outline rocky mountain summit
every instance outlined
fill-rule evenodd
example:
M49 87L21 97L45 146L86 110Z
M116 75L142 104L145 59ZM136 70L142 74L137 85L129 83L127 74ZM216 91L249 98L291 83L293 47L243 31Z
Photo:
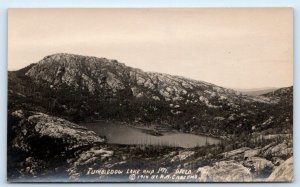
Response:
M174 76L166 74L149 72L145 72L139 69L129 67L115 60L110 60L105 58L101 58L61 53L48 56L43 59L36 64L32 65L24 74L29 77L37 83L45 82L49 84L49 88L54 89L58 89L62 86L66 85L72 87L76 90L85 90L92 94L96 94L96 91L110 91L114 94L123 91L136 98L145 98L158 101L163 100L174 104L181 103L189 104L190 103L196 103L203 104L209 107L216 108L221 108L222 106L216 104L224 99L229 102L233 102L241 99L240 95L237 91L217 86L206 82L194 80L178 76ZM259 102L272 102L267 98L263 98L247 97L245 96L241 98L246 102L256 101ZM211 103L209 98L214 98L216 103Z

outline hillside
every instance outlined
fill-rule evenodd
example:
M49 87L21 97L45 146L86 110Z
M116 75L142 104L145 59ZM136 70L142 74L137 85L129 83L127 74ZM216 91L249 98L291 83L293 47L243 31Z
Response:
M211 84L182 77L159 73L147 72L127 66L115 60L69 54L55 54L46 57L38 62L18 71L9 72L9 99L9 110L23 109L43 112L62 117L73 122L86 121L92 121L98 119L115 119L137 123L152 123L187 132L206 133L217 135L235 134L241 130L248 131L252 129L252 123L262 123L269 118L263 114L260 109L268 106L275 105L279 102L280 98L270 98L266 96L259 96L253 97L240 94L236 91Z
M8 72L8 178L13 181L41 182L50 180L54 182L70 181L101 180L98 175L86 176L91 167L116 169L139 168L156 169L160 167L167 167L172 175L179 169L190 169L196 177L190 181L203 182L228 182L257 181L274 180L274 176L279 176L279 180L292 180L293 132L293 87L282 88L269 93L258 96L243 95L236 91L205 82L161 73L147 72L127 66L115 60L62 53L48 56L36 63L17 71ZM129 145L109 144L104 137L87 128L86 122L107 121L135 127L152 126L156 131L152 132L151 136L159 136L161 130L199 134L216 137L221 141L217 144L187 148L149 145ZM162 181L176 182L167 178ZM128 180L128 176L124 174L124 180ZM112 178L106 178L109 182Z

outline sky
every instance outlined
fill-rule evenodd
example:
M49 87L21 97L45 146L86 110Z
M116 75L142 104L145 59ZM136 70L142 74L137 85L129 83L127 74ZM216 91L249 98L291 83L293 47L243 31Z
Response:
M245 89L271 87L283 87L293 85L293 10L289 8L217 8L147 9L130 9L9 9L8 14L8 70L18 70L32 63L36 63L47 55L58 53L69 53L115 59L129 66L139 68L145 71L159 72L182 76L212 83L225 87Z

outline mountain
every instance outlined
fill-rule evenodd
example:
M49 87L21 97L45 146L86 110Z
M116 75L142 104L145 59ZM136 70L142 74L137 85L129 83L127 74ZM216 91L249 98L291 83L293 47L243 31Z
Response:
M267 114L269 106L275 106L280 102L280 98L268 97L268 95L258 96L249 96L240 94L236 91L205 82L161 73L147 72L127 66L115 60L70 54L60 53L45 57L36 64L32 64L20 70L9 73L9 110L13 111L20 109L39 111L64 118L73 122L92 121L98 119L114 119L143 124L152 123L186 132L205 133L216 135L236 134L242 131L252 131L254 123L262 123L268 119Z
M267 88L263 88L247 89L234 89L236 90L243 94L253 96L257 96L269 93L274 91L278 89L279 88L265 87Z

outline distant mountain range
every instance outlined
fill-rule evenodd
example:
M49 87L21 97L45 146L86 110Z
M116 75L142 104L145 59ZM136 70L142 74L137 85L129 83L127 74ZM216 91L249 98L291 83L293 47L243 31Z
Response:
M264 87L266 88L261 88L245 89L234 89L236 90L243 94L253 96L257 96L272 92L278 89L279 88L269 87Z

